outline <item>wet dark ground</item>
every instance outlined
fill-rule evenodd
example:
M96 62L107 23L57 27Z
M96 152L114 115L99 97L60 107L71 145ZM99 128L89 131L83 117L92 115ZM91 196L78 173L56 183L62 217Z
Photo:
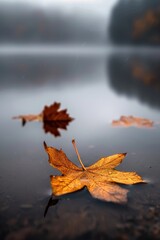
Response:
M1 139L0 148L0 239L10 240L53 239L160 239L160 180L159 176L160 170L160 114L159 61L160 55L157 50L155 54L141 52L138 49L137 53L113 54L83 55L73 54L57 55L51 54L47 55L27 55L23 54L4 55L0 56L0 77L1 81L0 96L0 107L1 111L0 124ZM60 174L48 164L48 157L43 148L43 140L48 145L63 149L70 160L78 164L71 142L75 137L84 165L89 165L104 156L120 152L128 152L124 161L117 169L125 171L137 171L148 183L130 186L122 186L129 189L128 200L127 204L122 205L100 201L92 198L85 188L78 192L60 197L59 200L51 199L50 174ZM68 125L67 130L60 130L61 136L56 137L49 133L45 134L42 122L31 122L22 127L20 121L11 118L20 114L35 114L40 113L44 106L51 104L56 101L60 102L62 109L67 108L69 113L75 120ZM113 119L117 119L122 115L130 115L152 119L157 124L152 128L132 128L112 127L111 123Z

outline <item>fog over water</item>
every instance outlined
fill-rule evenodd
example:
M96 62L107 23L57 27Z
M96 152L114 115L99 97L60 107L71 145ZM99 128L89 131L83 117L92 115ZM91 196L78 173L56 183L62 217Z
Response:
M0 136L0 218L0 239L8 240L15 239L42 239L49 240L54 238L58 240L77 239L119 239L126 236L130 239L130 232L137 234L142 239L141 233L145 233L146 239L153 239L153 230L159 220L159 197L160 147L160 48L147 38L151 34L151 39L157 42L158 36L154 38L157 27L153 24L140 39L129 41L133 29L129 28L127 43L121 38L115 38L119 21L122 15L129 18L126 25L122 24L121 31L126 31L122 26L128 27L132 20L132 8L139 22L160 16L148 4L149 14L144 13L143 17L137 14L146 8L145 1L119 0L85 0L29 1L0 0ZM50 146L63 150L69 159L78 165L78 161L71 142L74 137L82 159L85 166L92 164L102 157L126 151L127 155L124 160L117 168L122 171L135 171L146 180L147 184L128 186L121 186L129 190L127 203L122 205L99 201L92 198L86 189L60 197L56 204L47 205L51 196L50 175L60 175L60 172L49 165L48 158L43 146L44 141ZM60 109L65 109L74 120L67 125L66 129L58 128L60 133L57 137L51 132L46 133L43 122L29 122L22 126L20 119L13 119L14 116L30 114L41 114L45 105L49 106L55 102L61 103ZM153 127L112 127L112 121L117 120L122 116L129 116L146 118L154 122ZM137 12L134 4L141 6ZM44 219L44 213L48 206L47 214ZM123 13L126 8L129 15ZM137 231L138 226L144 231ZM132 231L127 230L130 225Z

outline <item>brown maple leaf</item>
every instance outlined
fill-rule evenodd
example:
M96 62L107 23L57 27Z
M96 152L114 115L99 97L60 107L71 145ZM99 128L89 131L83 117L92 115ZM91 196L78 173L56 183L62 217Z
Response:
M43 121L64 121L62 122L67 121L71 121L74 119L72 118L71 118L67 112L67 109L62 110L58 110L60 109L60 103L55 102L55 103L49 106L45 106L42 113L43 119Z
M120 187L117 183L128 184L134 184L144 182L142 178L138 174L134 172L122 172L115 169L116 166L118 166L126 155L126 153L121 153L102 158L92 165L88 167L85 167L82 162L74 141L72 140L73 145L78 157L81 167L77 166L67 158L66 154L61 150L52 147L48 147L44 141L44 146L45 150L48 154L49 158L49 162L51 166L58 169L62 174L61 176L51 176L50 179L53 195L58 196L76 191L86 187L92 196L99 199L106 201L110 201L118 203L125 203L127 200L127 194L128 190Z
M144 118L137 117L131 116L121 116L119 120L113 120L112 122L112 126L120 126L127 127L132 126L141 127L152 128L154 124L154 122L152 120Z
M34 121L43 121L43 126L44 130L46 133L49 132L55 136L60 136L59 128L60 129L65 129L66 131L68 123L74 119L72 118L71 118L67 112L67 109L61 110L60 109L60 103L58 103L56 102L49 106L45 106L43 110L40 114L34 115L20 115L12 118L15 119L20 119L22 120L22 124L23 126L27 123L25 122Z

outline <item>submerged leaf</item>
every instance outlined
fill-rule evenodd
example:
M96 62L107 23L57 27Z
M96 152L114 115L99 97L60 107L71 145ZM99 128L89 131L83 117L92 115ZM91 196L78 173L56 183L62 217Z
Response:
M94 164L88 167L84 166L81 160L77 149L73 140L74 146L80 162L82 167L78 167L67 158L66 154L62 151L52 147L48 147L45 142L44 145L45 149L48 154L49 158L49 162L51 166L58 169L63 175L61 176L51 176L50 179L51 183L52 191L55 196L58 196L76 191L81 189L86 186L88 190L93 197L106 201L109 201L119 203L125 203L127 200L127 194L128 190L121 187L115 183L130 184L134 184L144 182L142 178L138 174L134 172L123 172L113 169L120 164L127 153L122 153L111 155L113 156L104 157L99 160Z

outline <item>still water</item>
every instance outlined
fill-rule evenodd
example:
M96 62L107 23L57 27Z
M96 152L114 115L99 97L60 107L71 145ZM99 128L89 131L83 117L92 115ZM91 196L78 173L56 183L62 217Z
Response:
M160 180L159 176L160 168L160 63L160 50L147 51L133 50L118 51L114 50L89 52L78 50L74 52L57 53L44 51L40 54L31 52L18 54L14 51L10 54L1 53L0 62L0 107L1 111L0 124L0 219L1 229L0 238L8 240L21 239L91 239L111 237L115 238L126 234L130 237L130 230L136 231L138 225L142 224L143 231L146 235L154 237L153 229L157 223L154 217L147 222L147 217L152 209L157 212L160 194L159 188ZM85 189L79 192L63 196L59 201L50 202L52 206L47 206L51 196L50 175L60 173L48 164L48 158L43 147L43 140L49 145L64 150L70 160L78 164L77 158L71 142L75 138L84 165L90 165L101 157L120 152L128 152L124 161L117 169L125 171L137 171L148 183L126 187L130 190L128 197L128 203L124 206L103 202L93 199ZM21 114L39 114L43 109L44 105L50 105L55 101L61 103L61 109L67 108L69 115L75 119L67 126L67 130L60 130L61 136L56 137L49 133L45 134L42 122L31 122L22 127L21 122L11 118ZM121 115L141 117L153 120L155 124L153 128L119 127L112 127L112 120L118 120ZM141 236L140 230L134 235ZM155 215L160 218L159 211ZM127 231L128 221L130 225ZM47 212L44 219L45 209Z

